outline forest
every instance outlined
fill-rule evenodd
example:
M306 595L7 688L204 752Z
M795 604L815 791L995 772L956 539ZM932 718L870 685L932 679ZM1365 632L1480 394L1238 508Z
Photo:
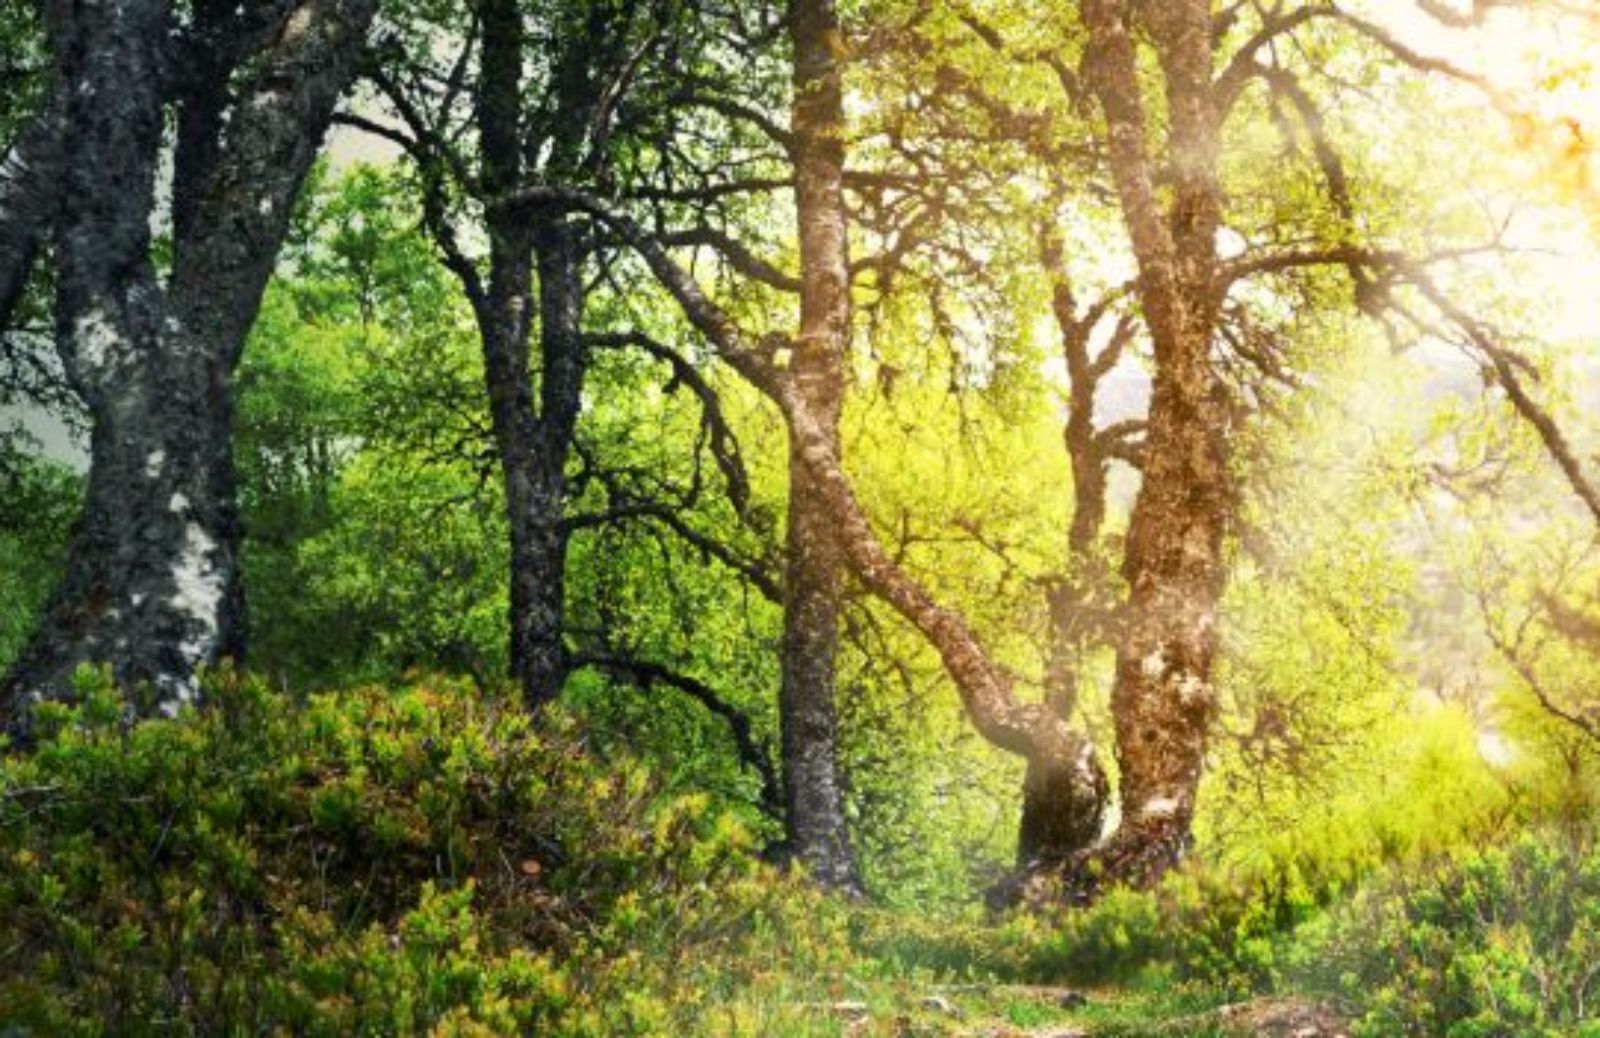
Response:
M1586 0L4 0L0 36L0 1035L979 1036L1600 1036L1600 416L1600 2Z

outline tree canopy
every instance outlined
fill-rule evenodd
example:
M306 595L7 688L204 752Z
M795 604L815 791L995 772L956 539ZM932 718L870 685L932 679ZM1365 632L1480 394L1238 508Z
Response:
M1528 986L1574 968L1557 922L1517 918L1510 961L1438 963L1474 940L1399 891L1412 881L1450 901L1560 873L1562 897L1592 913L1600 716L1600 426L1594 419L1600 211L1594 144L1600 16L1570 0L1080 0L276 0L243 6L212 0L30 1L0 13L0 672L0 847L29 878L0 888L0 973L49 946L47 977L0 988L26 1027L150 1028L170 1000L196 1030L406 1029L332 999L384 953L352 944L342 964L307 953L319 929L437 928L494 947L480 982L518 1006L499 1016L458 992L413 1018L431 1028L452 1006L495 1032L668 1033L710 1018L608 1016L637 918L738 928L673 884L729 884L728 913L765 913L844 975L890 961L920 980L1126 981L1146 966L1217 993L1348 989L1364 1033L1586 1033L1588 978ZM165 805L149 858L222 916L252 919L235 965L257 979L278 954L303 976L199 998L188 965L74 998L117 962L60 950L127 925L131 950L169 924L153 903L117 924L63 834L82 804L113 810L100 782ZM309 877L267 897L305 829L312 857L374 896L325 897L308 924ZM726 979L771 933L720 959L698 933L685 943ZM1444 928L1399 969L1379 960L1428 925ZM978 937L919 928L942 914L990 927ZM187 772L213 757L232 769L206 794ZM150 842L136 817L85 839ZM639 982L667 1002L684 993L652 965ZM138 875L106 872L105 887L142 904ZM1468 1028L1485 999L1519 1025ZM355 880L363 827L385 848Z

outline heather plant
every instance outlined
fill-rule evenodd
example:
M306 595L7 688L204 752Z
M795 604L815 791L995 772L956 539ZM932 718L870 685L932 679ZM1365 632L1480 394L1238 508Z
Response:
M745 990L736 979L774 968L822 982L839 966L844 933L824 901L758 863L742 828L708 810L704 797L664 797L658 783L628 759L592 757L571 722L556 712L535 723L523 712L449 681L390 692L368 689L296 703L253 680L215 674L206 706L171 721L127 725L125 704L101 674L84 674L81 705L45 709L31 753L5 756L0 777L0 1017L15 1034L267 1033L348 1034L663 1033Z

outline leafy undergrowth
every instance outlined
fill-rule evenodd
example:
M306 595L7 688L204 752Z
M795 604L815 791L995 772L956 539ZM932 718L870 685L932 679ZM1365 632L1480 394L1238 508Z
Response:
M295 705L251 680L216 681L209 707L176 721L123 726L121 703L102 681L86 683L82 707L44 709L35 751L6 758L0 774L0 1021L22 1034L315 1034L692 1033L711 1016L729 1033L771 1033L786 1008L825 1001L848 956L843 910L757 864L743 830L709 812L697 798L664 798L648 774L626 760L592 758L570 724L553 715L534 727L520 711L454 686L346 693Z
M671 797L634 761L595 755L572 722L553 712L534 724L517 707L447 683L290 700L254 681L223 675L213 682L208 706L174 721L125 726L123 704L102 679L85 680L80 707L43 709L35 748L0 760L0 1034L613 1035L1104 1035L1241 1033L1223 1004L1302 988L1346 1008L1360 1034L1593 1034L1600 869L1587 851L1526 846L1435 861L1380 879L1353 900L1334 882L1184 873L1151 894L1115 893L1087 911L999 920L845 906L760 863L746 832L696 797Z

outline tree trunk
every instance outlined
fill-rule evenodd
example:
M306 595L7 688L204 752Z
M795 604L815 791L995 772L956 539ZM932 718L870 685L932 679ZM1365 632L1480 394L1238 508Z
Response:
M1058 864L1091 847L1100 837L1110 788L1092 741L1071 727L1066 719L1057 717L1058 732L1027 755L1018 843L1018 865L1028 870Z
M1154 345L1156 369L1143 462L1143 479L1130 522L1124 565L1130 596L1118 652L1112 703L1121 776L1121 822L1109 845L1095 856L1101 867L1079 876L1097 884L1108 878L1148 885L1180 859L1188 844L1210 727L1217 709L1211 677L1217 642L1217 610L1224 583L1223 540L1228 514L1227 408L1210 357L1218 307L1216 245L1222 199L1216 178L1217 130L1212 87L1212 41L1209 5L1200 0L1139 8L1161 63L1170 125L1165 148L1172 172L1172 201L1164 208L1158 201L1128 4L1119 0L1089 0L1082 9L1094 54L1090 78L1108 122L1110 163L1140 272L1139 293Z
M1099 386L1115 364L1128 338L1129 326L1121 322L1099 356L1091 357L1090 341L1106 310L1102 305L1080 315L1064 259L1065 248L1051 212L1041 233L1038 258L1052 281L1052 314L1056 321L1070 387L1062 439L1072 471L1073 510L1066 539L1066 564L1047 592L1048 622L1045 680L1045 705L1065 724L1070 724L1079 700L1079 673L1092 646L1103 644L1110 631L1108 574L1100 541L1107 510L1108 473L1118 429L1097 430L1094 415ZM1061 771L1070 762L1041 758L1031 759L1025 780L1017 860L1024 870L1068 861L1099 840L1105 785L1092 742L1083 739L1089 767L1102 789L1102 799L1082 818L1067 817L1066 810L1080 808L1072 792L1080 780Z
M24 651L7 682L10 724L25 724L21 707L42 698L66 698L79 664L109 662L119 683L148 686L153 705L170 711L195 696L194 671L238 642L237 536L228 448L231 419L224 383L201 342L168 316L150 259L149 223L162 130L161 51L171 18L169 3L135 0L103 14L56 17L54 42L65 66L59 79L77 85L65 99L64 123L72 129L74 156L62 169L64 210L56 228L59 344L69 378L87 404L94 425L86 509L73 540L68 571L52 598L41 630Z
M139 711L171 713L197 695L196 669L243 650L243 600L238 571L239 539L232 456L232 376L287 229L293 200L317 152L334 106L350 79L377 0L313 0L287 17L275 42L250 57L253 74L237 85L239 99L210 172L189 206L170 284L160 284L151 260L150 226L160 154L172 16L170 0L126 0L117 4L54 5L48 12L58 82L75 84L61 102L63 133L72 143L72 161L62 163L59 212L55 215L57 344L68 378L84 400L93 424L87 501L70 549L68 570L48 605L44 621L7 679L0 706L7 729L26 731L28 706L41 699L70 699L72 673L82 663L108 663L120 684L144 687Z
M1119 647L1112 701L1121 779L1122 822L1113 841L1126 864L1118 871L1126 878L1146 882L1180 859L1187 846L1210 728L1218 708L1210 674L1217 646L1216 621L1223 580L1222 543L1226 512L1222 490L1226 467L1222 442L1223 408L1216 400L1208 366L1195 365L1158 377L1156 393L1162 404L1153 408L1145 481L1150 489L1140 495L1132 519L1125 570L1132 591L1127 629ZM1210 342L1188 344L1203 353Z
M114 399L97 393L89 409L93 425L87 497L70 549L67 573L47 606L41 632L20 656L7 683L11 697L62 699L71 696L73 672L81 665L109 662L118 685L134 690L138 712L172 712L197 696L196 669L242 650L244 617L237 561L239 533L231 456L232 410L226 385L196 353L198 344L146 336L121 340L129 363L119 367ZM172 357L178 348L190 350L191 357Z
M533 709L555 698L559 692L560 600L550 601L552 570L559 574L564 560L552 557L549 534L550 507L539 455L538 423L532 405L528 366L528 340L519 309L511 315L503 304L496 307L503 319L494 326L480 327L491 416L503 481L510 551L509 594L509 665L527 706ZM491 284L505 276L505 265L496 262ZM516 299L525 304L529 297L520 294Z
M489 205L487 221L491 248L488 288L477 308L493 427L503 476L511 553L509 623L510 669L528 708L537 708L558 697L570 666L564 645L566 540L565 522L565 468L579 411L584 374L582 254L574 231L563 214L532 207ZM516 0L495 0L482 6L483 57L476 98L480 156L487 198L500 198L518 189L525 167L524 108L522 69L525 26ZM536 409L529 365L532 331L529 318L535 304L539 313L540 399ZM556 146L560 162L570 162L568 143ZM537 300L532 289L535 269L539 278Z
M581 328L584 288L581 276L581 256L574 229L563 217L540 218L534 234L539 284L541 358L539 436L529 536L536 558L538 587L525 622L529 636L522 680L529 703L546 701L558 695L568 671L564 639L567 537L565 523L566 463L571 451L585 374L586 351Z
M817 486L796 445L791 451L780 716L790 850L824 886L857 891L861 883L848 837L838 766L838 729L835 679L843 557ZM792 377L833 457L839 457L839 428L851 318L847 220L843 197L844 129L841 70L837 58L839 22L832 0L801 0L792 7L790 29L794 50L794 97L791 122L801 273L801 314L792 363Z

